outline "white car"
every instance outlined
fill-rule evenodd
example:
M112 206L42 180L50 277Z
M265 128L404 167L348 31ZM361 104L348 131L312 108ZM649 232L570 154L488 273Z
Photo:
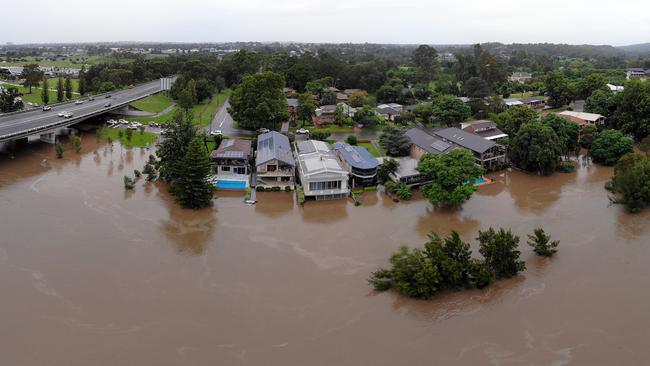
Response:
M264 134L270 132L270 130L266 128L261 128L258 130L259 134Z
M69 118L73 117L73 114L70 112L64 112L66 113L62 116L65 118Z
M306 128L302 128L295 131L298 134L309 134L309 130L305 129Z
M65 111L61 111L63 112L60 112L56 115L59 117L66 117L64 116L68 113Z
M84 101L82 100L78 100L74 102L76 103L74 104L79 105L84 103Z
M42 111L47 111L51 110L51 107L49 106L43 106L42 109Z
M213 130L215 131L211 131L210 134L211 135L217 136L218 135L223 135L222 131L220 130Z

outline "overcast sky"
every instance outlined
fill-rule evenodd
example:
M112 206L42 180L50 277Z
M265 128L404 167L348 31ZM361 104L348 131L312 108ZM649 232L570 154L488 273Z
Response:
M96 41L169 41L180 42L265 41L461 44L494 41L507 43L550 42L554 43L623 45L650 42L650 3L646 0L544 0L540 1L486 0L235 0L61 0L53 1L31 0L9 0L2 1L0 43L10 42L17 43Z

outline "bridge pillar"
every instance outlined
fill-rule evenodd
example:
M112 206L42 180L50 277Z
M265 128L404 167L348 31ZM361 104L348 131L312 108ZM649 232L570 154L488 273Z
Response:
M40 134L40 141L51 144L55 144L56 142L56 133L52 132L48 133L42 134Z
M15 140L15 146L27 146L28 144L28 137L23 137L25 138L20 138Z

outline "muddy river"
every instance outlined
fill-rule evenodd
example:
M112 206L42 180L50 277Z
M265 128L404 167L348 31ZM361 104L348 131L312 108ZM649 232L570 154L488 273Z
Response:
M289 193L262 193L256 206L244 206L241 193L221 193L213 208L196 212L179 209L161 185L139 182L134 192L123 191L123 176L143 167L150 151L96 145L93 137L85 137L82 155L67 150L63 160L55 160L52 145L36 144L20 149L15 159L0 155L0 365L283 365L637 365L650 363L650 209L638 215L625 214L619 206L611 206L603 186L613 170L596 166L581 167L576 174L558 174L543 178L514 172L496 177L498 182L481 188L459 211L437 211L419 196L409 202L396 203L376 192L366 194L358 208L349 201L311 202L300 208ZM453 229L475 245L476 231L491 226L508 227L523 238L539 225L561 242L559 254L551 259L540 259L524 244L521 251L529 269L516 278L501 281L484 290L443 293L430 301L410 300L394 292L374 293L365 280L400 244L421 245L430 231L446 233Z

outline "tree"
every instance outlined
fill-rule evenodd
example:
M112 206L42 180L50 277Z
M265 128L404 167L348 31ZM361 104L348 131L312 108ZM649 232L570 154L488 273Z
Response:
M438 66L438 55L436 49L426 45L419 45L414 51L412 57L413 62L418 70L418 78L420 81L427 82L432 81Z
M115 84L112 82L110 81L106 81L101 83L99 89L98 88L99 93L104 93L112 91L116 89Z
M66 77L65 80L65 96L68 100L72 99L73 93L72 83L70 77Z
M133 190L135 187L135 181L131 178L125 175L123 179L124 186L125 190Z
M57 83L57 102L63 102L64 100L65 95L64 92L64 83L62 78L60 77L59 76Z
M172 182L171 191L181 206L187 208L198 209L211 206L214 192L214 187L207 179L211 171L210 162L206 151L202 148L202 144L199 138L194 138L188 147L186 154L181 160L181 168L179 176Z
M418 163L417 170L432 181L421 188L424 195L433 205L440 206L459 206L471 197L476 188L473 184L474 180L484 172L483 168L476 164L474 157L471 152L463 149L457 149L443 155L435 155L427 153L423 155Z
M412 196L411 188L407 184L400 181L396 182L390 181L386 181L384 185L386 189L386 191L395 194L399 199L404 200L411 200Z
M328 139L331 134L327 131L311 130L310 133L310 138L315 140L324 141Z
M615 174L612 183L614 190L620 194L619 202L623 204L628 212L637 213L650 204L650 158L639 154L630 153L623 156L618 162L615 169Z
M448 126L452 126L453 124L457 124L466 120L471 116L471 108L455 96L443 96L436 104L433 111L435 118L441 121Z
M597 90L604 91L610 91L607 87L607 78L602 74L595 73L587 76L583 78L578 81L577 90L578 97L582 99L588 98L590 96Z
M186 154L187 148L192 140L196 137L196 130L192 123L192 116L190 112L178 111L173 117L171 122L167 124L166 131L162 134L164 138L158 147L157 154L160 159L160 165L159 172L161 177L167 181L172 181L179 177L181 173L181 161Z
M600 114L608 118L612 116L616 109L616 101L615 94L608 90L595 90L586 100L584 108L585 112Z
M351 107L355 108L359 108L367 104L368 104L368 93L365 91L361 90L354 93L350 96L348 101Z
M522 125L526 123L532 122L538 119L537 112L526 107L522 106L514 106L499 114L495 121L500 129L507 133L509 136L514 137L517 133Z
M322 92L321 95L320 101L320 105L333 105L337 103L336 93L332 91L327 90Z
M405 134L405 130L401 128L389 126L385 128L382 134L379 138L379 142L381 146L386 152L387 155L394 157L406 156L409 154L411 146L412 145L410 139Z
M594 140L598 137L598 132L599 134L597 127L594 125L587 125L583 127L582 131L582 135L580 139L580 145L581 147L589 150L592 146Z
M291 87L301 92L305 91L306 84L311 80L313 80L315 76L314 70L310 65L303 62L298 62L289 68L286 74L287 80L287 84Z
M0 90L0 112L5 113L17 111L23 108L23 101L19 98L20 94L16 87L9 87Z
M85 65L82 65L81 69L79 73L78 89L78 93L82 96L86 95L87 90L86 83L86 76Z
M133 130L129 128L130 129L126 129L126 137L127 141L131 142L132 140L133 134Z
M545 86L546 92L549 97L548 105L558 108L570 103L572 98L573 93L568 80L561 71L557 70L547 74L545 80Z
M55 151L56 157L57 159L61 159L63 157L64 149L63 145L59 142L56 142L55 145Z
M399 101L401 99L403 86L399 84L397 85L394 83L386 83L379 88L376 93L377 99L380 103L391 103Z
M616 127L626 133L631 133L639 141L650 134L650 83L634 80L625 83L625 89L616 95L617 107L612 119L615 123Z
M549 126L539 122L530 122L522 125L515 137L511 140L509 152L509 157L513 164L520 168L528 171L537 172L542 175L550 175L555 171L559 158L563 154L564 145L552 128Z
M482 98L487 97L490 93L490 89L487 83L482 79L478 77L472 77L466 81L463 85L463 90L466 96L472 98Z
M255 130L262 128L262 127L272 129L281 123L289 119L289 114L287 108L286 98L282 90L284 83L283 77L278 74L270 72L264 72L259 74L243 76L241 84L235 90L232 95L230 100L231 106L229 110L234 120L238 122L240 128Z
M650 136L646 136L639 144L639 150L641 150L644 154L648 155L650 152Z
M373 127L380 123L380 120L375 111L374 108L368 106L364 106L356 112L353 118L354 122L361 125L365 127Z
M23 70L20 77L24 79L23 86L30 88L29 89L29 94L33 93L32 92L32 87L38 87L40 82L44 75L42 71L39 70L38 64L33 63L31 64L24 65Z
M415 106L412 112L414 116L424 123L426 124L430 123L434 113L434 107L432 103L420 103Z
M552 128L558 137L563 147L563 151L564 155L569 155L569 153L577 150L580 131L580 127L574 122L553 114L550 114L541 121Z
M48 78L47 76L43 76L42 82L41 99L44 105L50 104L49 103L49 93Z
M533 235L528 235L529 239L527 243L532 247L535 253L541 256L551 257L555 253L557 252L557 248L559 244L559 241L550 241L551 237L545 233L542 228L536 228L533 233Z
M352 134L351 134L347 136L346 141L348 144L353 145L357 145L358 141L357 136Z
M298 95L298 100L297 115L299 120L306 121L311 121L313 115L317 106L315 102L311 93L307 92Z
M616 130L603 130L593 142L590 151L591 156L595 162L610 166L615 165L620 157L632 151L633 147L632 141L622 133Z
M378 167L377 174L378 179L383 182L388 182L390 179L390 174L394 173L398 170L399 166L399 161L394 159L388 158L383 160L382 164Z
M519 260L521 252L517 250L519 241L519 237L502 228L497 231L490 227L487 231L479 231L477 239L480 243L479 252L485 259L486 266L494 275L497 279L515 276L526 268L525 262Z
M78 135L74 134L72 136L71 134L70 140L74 149L76 153L80 153L82 146L81 142L81 138Z

